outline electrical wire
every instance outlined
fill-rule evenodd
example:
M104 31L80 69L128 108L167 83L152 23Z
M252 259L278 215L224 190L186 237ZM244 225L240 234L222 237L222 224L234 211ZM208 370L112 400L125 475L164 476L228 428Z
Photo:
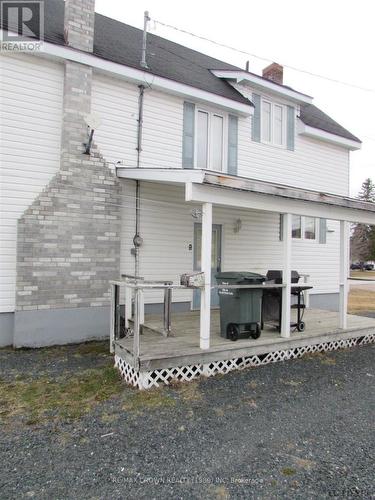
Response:
M273 62L273 59L265 57L222 43L175 26L155 19L152 19L155 25L159 25L192 37L212 44L219 47L227 49L240 54L252 57L267 62ZM365 87L330 77L291 65L282 64L285 68L317 78L326 80L331 82L363 91L375 94L375 89Z

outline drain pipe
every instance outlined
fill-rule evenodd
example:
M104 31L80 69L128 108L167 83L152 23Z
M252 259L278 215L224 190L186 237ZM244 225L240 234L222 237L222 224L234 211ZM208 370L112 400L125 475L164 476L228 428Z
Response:
M139 251L141 244L142 246L143 241L140 235L140 181L136 179L135 206L135 235L133 239L134 248L135 262L134 272L135 276L139 276ZM137 145L137 168L140 168L140 159L142 148L143 117L143 112L144 94L145 86L140 84L139 88L138 111Z

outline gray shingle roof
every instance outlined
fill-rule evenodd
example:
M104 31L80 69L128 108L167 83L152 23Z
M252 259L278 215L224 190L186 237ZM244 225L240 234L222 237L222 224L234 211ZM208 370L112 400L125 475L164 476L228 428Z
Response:
M148 34L148 40L147 61L150 73L182 83L246 104L251 104L249 100L236 91L228 82L213 75L211 70L243 70L237 67L152 34ZM127 66L139 69L144 69L140 67L142 40L142 30L133 27L99 14L95 14L95 25L94 54L101 58ZM64 20L64 0L45 0L45 37L45 41L64 46L63 24ZM304 105L301 109L301 120L307 125L359 142L357 138L313 105Z
M301 104L300 118L303 122L305 124L312 127L331 133L360 143L361 141L356 137L322 111L313 104Z

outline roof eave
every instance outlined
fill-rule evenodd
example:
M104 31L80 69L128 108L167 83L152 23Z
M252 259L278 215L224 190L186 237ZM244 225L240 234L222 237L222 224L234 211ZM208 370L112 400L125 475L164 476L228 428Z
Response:
M301 118L299 118L298 123L298 133L304 136L309 137L333 144L341 146L353 151L361 149L361 142L350 139L334 134L328 132L321 129L310 126L305 124Z
M44 41L40 51L36 53L29 53L35 56L50 57L54 59L63 60L69 60L90 66L100 72L115 75L137 85L143 84L152 88L185 98L197 102L205 103L219 107L229 112L244 116L251 116L254 111L253 105L249 100L248 104L206 90L153 74L153 73L114 62L95 55L50 42ZM149 74L151 82L146 79ZM4 31L0 29L0 36Z
M210 70L217 78L223 78L229 80L234 80L238 83L249 83L252 87L278 95L297 103L302 103L311 104L313 100L312 97L268 80L256 75L240 70Z

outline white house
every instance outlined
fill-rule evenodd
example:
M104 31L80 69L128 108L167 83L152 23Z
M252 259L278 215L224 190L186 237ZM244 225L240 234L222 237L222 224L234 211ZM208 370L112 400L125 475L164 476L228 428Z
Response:
M209 307L217 305L217 294L209 292L215 282L212 270L247 270L264 274L269 269L283 269L286 277L292 268L309 277L311 285L310 307L338 312L341 297L340 326L346 328L346 287L348 220L375 223L374 206L349 198L350 152L360 148L361 141L312 104L314 99L283 84L283 67L273 63L259 76L148 33L145 63L141 63L143 31L94 13L94 0L49 0L44 3L44 41L40 51L20 53L1 51L1 153L0 345L35 346L80 341L109 335L109 283L124 274L178 284L181 273L202 269L207 277L200 302L200 293L180 288L173 291L173 310L181 313L201 308L200 348L210 346ZM162 310L163 290L151 288L144 296L146 314ZM88 115L101 117L90 156L84 153L88 139ZM285 278L283 336L289 337L290 280ZM4 24L2 33L13 34L17 28Z

